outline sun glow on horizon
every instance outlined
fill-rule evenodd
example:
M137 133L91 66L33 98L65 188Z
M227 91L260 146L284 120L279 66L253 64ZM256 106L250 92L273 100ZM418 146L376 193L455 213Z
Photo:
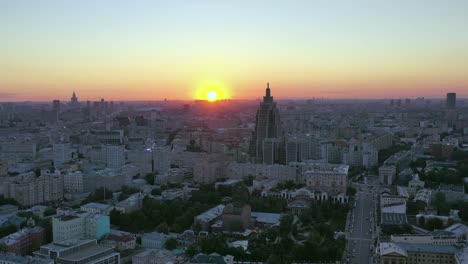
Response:
M207 82L205 82L199 85L196 91L195 92L195 98L201 100L205 100L211 102L212 102L225 99L229 99L229 95L228 90L225 85L219 82L211 81Z
M218 95L216 91L209 91L206 95L207 100L211 102L216 101L218 99Z

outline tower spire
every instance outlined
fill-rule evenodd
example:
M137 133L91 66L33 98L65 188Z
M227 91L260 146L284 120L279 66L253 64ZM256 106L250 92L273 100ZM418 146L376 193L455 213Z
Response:
M269 86L269 82L267 82L266 94L266 98L272 97L271 96L271 92Z

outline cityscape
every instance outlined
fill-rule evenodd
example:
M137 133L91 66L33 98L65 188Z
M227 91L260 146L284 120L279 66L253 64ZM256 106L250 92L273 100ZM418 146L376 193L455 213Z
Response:
M428 1L420 4L395 1L391 4L360 0L354 4L299 1L295 4L280 1L236 2L165 3L158 1L107 1L7 1L0 3L0 33L7 37L0 46L0 108L0 264L263 264L321 263L338 264L468 264L468 87L467 70L468 38L458 31L467 21L468 3ZM395 55L396 51L413 55L414 63ZM324 51L308 44L311 40L328 45ZM334 35L346 38L348 42L328 42ZM363 48L357 44L354 33L362 34ZM380 15L374 26L362 22ZM395 33L384 37L377 33L384 29ZM401 28L386 28L394 22L406 25ZM326 60L320 52L333 52ZM314 27L326 22L325 31ZM424 41L410 35L420 33ZM427 46L412 49L424 42Z

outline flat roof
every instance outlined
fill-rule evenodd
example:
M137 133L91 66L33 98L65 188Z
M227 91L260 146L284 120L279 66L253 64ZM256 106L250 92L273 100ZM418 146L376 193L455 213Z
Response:
M42 247L50 250L59 251L59 252L67 249L71 247L86 243L93 241L97 241L94 239L86 239L82 238L76 239L77 238L73 238L69 239L56 242L53 242L49 244L41 246Z
M381 219L382 224L403 224L407 223L407 221L406 214L394 213L382 213L382 221Z
M90 257L103 253L109 250L112 250L113 248L112 246L98 245L92 245L94 246L86 247L74 253L59 257L61 259L73 261L79 261L84 259ZM110 253L114 253L113 251Z
M394 243L399 247L405 249L406 251L419 252L441 253L449 254L453 254L458 253L459 249L453 246L445 245L438 245L424 244L404 243Z
M205 221L206 222L212 221L213 220L222 215L225 205L220 204L204 212L203 213L196 216L196 219Z
M280 222L281 214L273 213L255 212L251 212L251 216L256 219L257 222L259 222L271 224L279 224Z
M54 263L54 261L50 259L45 259L36 257L26 256L18 256L11 253L4 253L0 252L0 261L5 261L10 263L27 264L49 264Z
M99 209L108 209L112 207L112 206L108 204L105 204L92 202L81 206L82 207L94 208Z

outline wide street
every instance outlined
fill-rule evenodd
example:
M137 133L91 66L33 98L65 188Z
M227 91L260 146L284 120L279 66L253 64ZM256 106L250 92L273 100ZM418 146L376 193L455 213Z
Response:
M377 177L369 177L362 182L357 183L355 187L357 191L347 228L348 232L347 241L346 263L354 263L358 264L369 263L373 263L374 242L375 236L375 208L378 197L378 192L379 186Z

